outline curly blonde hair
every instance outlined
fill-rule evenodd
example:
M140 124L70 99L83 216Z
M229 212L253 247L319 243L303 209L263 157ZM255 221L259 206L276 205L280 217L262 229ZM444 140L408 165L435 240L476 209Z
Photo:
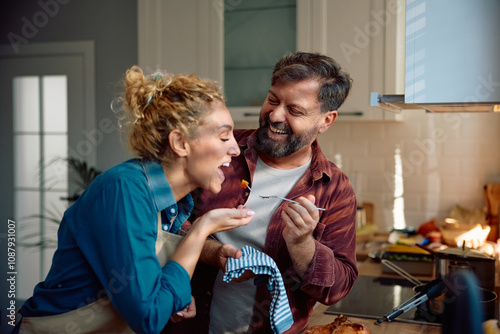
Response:
M119 124L121 129L128 129L128 145L131 152L144 159L165 162L171 161L173 154L170 148L168 137L169 133L175 129L180 130L186 137L191 139L196 138L198 126L203 124L203 117L209 113L209 104L216 100L220 101L225 104L225 100L215 82L200 78L193 74L185 75L181 74L175 75L161 71L157 71L145 78L141 68L133 65L126 73L124 81L124 95L120 98L122 103L122 113L119 117Z

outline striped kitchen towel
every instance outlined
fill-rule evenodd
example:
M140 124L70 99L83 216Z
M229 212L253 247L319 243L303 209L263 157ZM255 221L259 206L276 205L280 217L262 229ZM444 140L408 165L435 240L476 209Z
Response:
M234 278L240 277L246 270L250 270L257 275L269 275L268 284L269 290L274 291L272 300L270 306L270 320L271 326L274 332L280 334L289 329L293 323L293 319L286 292L281 274L274 260L270 258L267 254L261 252L249 246L245 246L240 250L243 252L241 259L229 258L227 262L223 279L225 282L229 282Z

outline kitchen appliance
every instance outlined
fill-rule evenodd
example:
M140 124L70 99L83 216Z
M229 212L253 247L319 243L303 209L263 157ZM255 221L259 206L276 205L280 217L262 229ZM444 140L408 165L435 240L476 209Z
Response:
M429 252L416 247L407 245L396 245L388 245L383 251L381 255L381 259L388 260L400 267L404 270L413 275L426 275L430 276L433 275L434 269L434 257L428 253ZM384 263L382 263L382 273L391 273L394 271Z
M459 248L448 248L433 252L435 268L435 277L443 279L448 275L452 274L459 270L467 270L473 272L479 281L479 286L485 289L492 291L495 289L495 258L474 250L463 247Z
M497 87L500 80L500 39L498 33L500 26L498 18L500 7L500 1L452 0L406 0L405 48L405 93L397 92L372 93L370 105L396 113L406 109L424 109L430 112L500 112L500 91Z
M431 300L443 294L445 289L445 285L444 281L440 279L436 279L426 284L420 286L420 288L413 296L403 303L399 305L387 314L382 317L378 318L374 324L377 325L385 321L391 322L401 315L419 305L429 300Z
M325 313L337 315L342 314L346 316L367 318L376 320L383 314L395 308L402 303L414 296L413 284L404 279L388 277L359 276L355 282L353 288L346 297L337 303L327 308ZM394 321L421 324L439 324L431 315L423 314L416 308L412 308L397 317Z
M386 313L401 305L404 302L415 296L414 285L405 279L390 277L359 276L355 282L353 288L346 297L337 303L328 307L324 313L335 315L342 314L349 317L358 317L376 320ZM393 321L420 324L429 324L440 325L440 318L431 310L426 310L421 307L415 307L408 310L394 319ZM495 311L494 310L495 318L498 317L498 303L494 303ZM424 281L425 285L429 281Z
M454 276L458 273L462 274L464 273L472 275L477 283L477 280L471 272L467 271L460 271L455 273L446 279L444 288L441 290L439 295L435 295L422 303L418 303L417 307L418 311L424 314L433 314L441 323L447 303L451 302L454 298L462 295L466 289L460 284L456 284ZM483 312L486 319L491 319L495 318L495 304L497 300L497 296L495 292L477 286L473 286L479 296L478 305ZM421 291L427 287L425 285L422 285L414 287L415 296L421 295Z

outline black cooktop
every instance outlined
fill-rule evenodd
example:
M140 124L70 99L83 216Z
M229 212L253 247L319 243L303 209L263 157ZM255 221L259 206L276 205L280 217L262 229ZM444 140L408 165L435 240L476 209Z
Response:
M359 276L352 289L346 297L336 304L329 307L325 312L327 314L342 314L347 316L378 319L389 313L396 307L411 298L414 294L413 287L415 286L405 279L365 276ZM435 315L425 311L422 307L412 309L401 315L393 321L399 321L413 323L441 325L438 318Z

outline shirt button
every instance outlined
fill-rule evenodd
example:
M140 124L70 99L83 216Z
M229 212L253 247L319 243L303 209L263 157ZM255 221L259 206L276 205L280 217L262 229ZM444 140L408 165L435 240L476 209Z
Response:
M171 208L170 211L173 215L176 211L174 208Z
M165 231L169 230L168 229L168 227L166 226L162 226L162 229Z

